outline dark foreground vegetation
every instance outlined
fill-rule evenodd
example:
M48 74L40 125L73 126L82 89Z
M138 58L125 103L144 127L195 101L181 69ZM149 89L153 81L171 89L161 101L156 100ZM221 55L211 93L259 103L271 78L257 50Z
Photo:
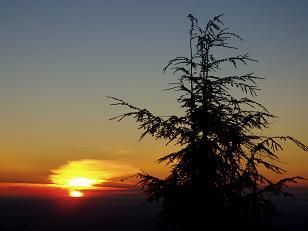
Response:
M145 173L139 173L140 184L148 195L148 203L158 203L161 209L158 219L160 230L197 230L201 228L214 227L218 230L247 230L274 229L271 224L271 217L278 213L272 197L280 196L287 197L292 196L286 189L288 183L303 179L299 176L282 179L276 182L271 181L267 176L262 174L261 169L266 169L273 174L281 174L285 172L277 164L278 152L283 149L282 142L291 141L301 149L308 152L308 147L296 139L286 135L263 136L261 132L269 127L272 118L277 118L265 107L255 100L259 89L257 82L265 79L251 72L245 73L239 73L239 67L256 61L246 53L238 53L234 40L242 41L242 38L225 27L220 14L207 22L206 26L201 26L193 15L188 16L190 24L188 45L189 49L188 55L177 57L169 61L164 71L171 71L174 80L168 89L179 94L177 101L182 111L182 115L171 115L157 116L146 109L134 106L118 98L110 97L113 101L112 105L119 105L127 108L128 112L112 118L119 121L127 117L133 117L142 131L141 140L146 134L158 139L163 139L170 143L175 143L180 150L162 157L157 161L167 163L170 167L170 175L164 179L160 179Z

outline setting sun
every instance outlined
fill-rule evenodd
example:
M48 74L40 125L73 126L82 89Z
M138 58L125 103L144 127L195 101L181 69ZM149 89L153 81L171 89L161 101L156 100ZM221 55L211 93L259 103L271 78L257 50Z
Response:
M93 168L93 162L86 160L88 161L73 161L68 163L53 171L54 174L50 176L51 181L58 187L63 188L68 190L69 196L74 197L82 197L83 195L82 190L96 189L96 185L102 183L106 181L104 176L99 172L98 172L96 168Z
M85 195L80 191L79 191L73 190L75 191L70 191L69 194L70 197L82 197Z
M123 164L118 162L102 160L85 159L81 160L69 161L65 164L56 169L51 170L52 173L49 178L55 187L60 188L66 189L70 197L80 197L84 195L83 192L85 190L99 190L102 184L118 177L128 175L133 173L137 171L137 169L127 164Z

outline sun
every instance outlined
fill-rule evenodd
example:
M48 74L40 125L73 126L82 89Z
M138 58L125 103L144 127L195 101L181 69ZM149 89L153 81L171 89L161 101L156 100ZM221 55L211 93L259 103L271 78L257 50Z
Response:
M84 195L81 191L73 190L74 191L70 191L69 194L70 197L83 197Z
M65 183L61 185L63 189L64 188L67 189L69 197L83 197L84 195L83 190L95 189L95 184L99 183L98 182L98 180L85 177L82 177L78 176L76 177L72 176L65 179Z
M84 196L83 191L88 190L92 190L97 188L97 186L105 181L96 170L91 168L83 163L73 162L68 165L63 166L56 170L53 170L54 174L50 176L52 183L56 186L67 190L69 197L80 197Z
M52 169L49 178L53 186L58 188L65 189L69 197L81 197L86 195L82 194L88 190L94 191L95 190L101 190L103 184L110 181L120 176L129 175L134 172L135 173L137 169L127 164L117 162L113 161L100 160L88 159L83 159L81 160L67 161L67 164L62 165L55 169Z
M83 197L84 195L85 194L81 191L86 190L95 189L96 187L95 185L101 182L101 181L87 177L83 176L77 176L71 175L73 176L67 175L58 179L55 181L54 182L57 187L63 188L67 190L69 196L72 197Z
M84 195L85 194L81 191L79 190L86 189L90 189L94 188L94 184L98 183L97 182L97 180L91 179L84 177L73 177L67 181L67 186L70 198L71 197L83 197Z

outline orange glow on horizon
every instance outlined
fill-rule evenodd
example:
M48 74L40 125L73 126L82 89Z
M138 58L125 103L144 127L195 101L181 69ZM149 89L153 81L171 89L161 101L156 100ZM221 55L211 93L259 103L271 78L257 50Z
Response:
M119 193L138 193L141 191L136 191L134 185L113 184L109 184L109 186L104 186L96 187L92 190L83 190L71 189L60 187L54 184L30 183L18 183L0 182L0 198L60 198L66 198L71 196L71 191L77 191L83 194L83 197L92 197L118 194Z

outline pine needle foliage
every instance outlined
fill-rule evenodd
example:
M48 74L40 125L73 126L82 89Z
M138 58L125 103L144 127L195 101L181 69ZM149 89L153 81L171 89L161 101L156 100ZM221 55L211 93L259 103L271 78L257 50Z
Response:
M308 151L308 147L293 137L287 136L266 136L256 135L269 127L271 118L276 118L261 104L254 100L259 89L256 82L264 79L252 73L238 75L220 76L220 72L228 62L237 70L240 66L257 61L250 57L248 53L221 58L216 57L217 49L238 49L230 42L243 39L225 27L221 19L222 15L215 16L203 27L199 26L198 21L191 13L188 17L190 23L189 36L189 55L177 57L169 61L163 72L171 70L175 80L169 90L181 92L177 100L184 112L183 116L174 115L167 117L155 116L149 110L136 107L120 99L113 97L108 97L113 101L112 105L126 106L128 112L110 119L119 121L128 117L133 117L139 125L142 132L140 139L147 135L152 136L157 139L165 139L167 143L174 142L180 147L179 151L161 157L158 162L166 162L170 167L170 175L164 179L160 179L143 172L137 175L140 179L139 183L148 195L148 203L158 202L161 210L158 218L161 230L196 230L192 227L200 227L202 231L207 227L247 228L253 223L255 228L266 222L267 218L276 213L276 209L272 199L272 195L293 196L285 190L288 183L298 181L301 177L286 178L274 183L260 172L261 168L280 174L286 172L276 164L279 159L277 152L283 149L281 142L288 140L293 142L304 151ZM238 98L232 95L232 88L241 89L243 97Z

